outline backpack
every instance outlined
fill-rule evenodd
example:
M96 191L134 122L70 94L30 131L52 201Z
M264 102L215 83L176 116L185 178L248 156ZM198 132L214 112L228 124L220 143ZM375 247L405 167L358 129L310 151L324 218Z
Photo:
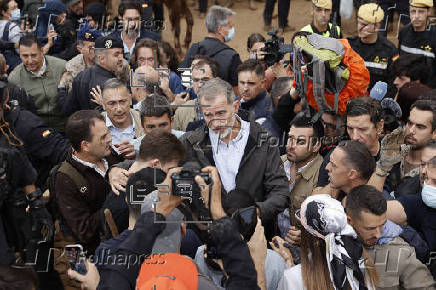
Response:
M17 66L21 63L21 60L19 56L16 52L15 49L9 50L10 49L5 49L0 52L4 55L7 65L9 65L8 73L9 73ZM9 42L9 30L11 22L7 22L4 28L3 34L2 37L2 41Z
M334 111L340 115L345 114L347 104L349 100L358 96L366 93L370 78L369 72L365 66L364 61L351 47L346 39L337 39L324 37L318 34L309 34L306 32L296 33L293 42L293 65L295 77L295 88L302 100L303 110L307 110L307 104L319 111L316 116L319 117L323 111ZM300 68L306 64L307 69L307 73L303 75Z
M63 162L57 165L50 170L49 176L47 182L47 187L50 194L49 205L48 207L54 219L55 220L61 217L56 206L56 191L55 189L57 173L60 172L65 174L71 178L75 184L82 194L85 194L88 190L88 182L78 170L67 161L63 161Z

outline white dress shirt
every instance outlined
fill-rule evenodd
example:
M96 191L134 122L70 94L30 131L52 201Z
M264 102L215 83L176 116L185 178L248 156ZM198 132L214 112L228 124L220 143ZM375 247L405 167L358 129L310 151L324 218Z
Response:
M96 164L81 160L81 159L76 156L77 155L72 154L72 158L79 163L80 163L85 166L93 169L104 178L108 169L108 162L105 160L107 159L102 159L103 164L105 169L104 171L97 166Z
M237 136L230 141L228 145L219 139L219 134L214 133L213 130L209 129L209 134L213 152L214 161L220 175L221 181L226 191L228 192L232 190L236 187L236 181L235 181L248 139L250 131L250 126L249 122L243 121L237 115L236 117L241 123L241 128Z
M132 124L127 128L123 130L120 129L114 126L107 114L106 115L106 126L109 128L112 139L112 144L120 144L124 141L128 141L132 144L132 141L135 137L135 122L133 117L131 113L129 113L131 117L131 120Z

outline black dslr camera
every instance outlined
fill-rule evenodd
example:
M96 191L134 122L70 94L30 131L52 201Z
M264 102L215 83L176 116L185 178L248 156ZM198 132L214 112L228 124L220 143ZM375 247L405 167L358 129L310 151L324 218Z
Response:
M265 47L261 50L266 52L264 58L265 64L269 67L273 65L283 59L284 55L292 52L293 48L291 44L284 44L284 37L277 37L277 29L274 29L267 32L269 33L266 33L272 37L265 42Z
M186 162L183 166L182 170L178 173L173 173L171 177L172 179L172 189L173 195L178 196L184 197L188 198L192 200L201 198L201 192L199 187L193 178L198 175L203 178L207 185L211 185L212 181L211 176L207 173L201 172L201 166L196 162Z

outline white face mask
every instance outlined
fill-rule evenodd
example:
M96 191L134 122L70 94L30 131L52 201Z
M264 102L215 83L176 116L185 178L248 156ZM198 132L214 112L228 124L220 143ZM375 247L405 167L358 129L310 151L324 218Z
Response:
M249 59L253 59L256 60L257 58L257 53L255 52L251 52L249 58Z
M421 194L423 202L429 207L436 209L436 188L435 186L427 185L424 181L424 185Z
M12 11L11 12L11 19L12 21L16 21L20 20L21 14L20 9L16 9Z

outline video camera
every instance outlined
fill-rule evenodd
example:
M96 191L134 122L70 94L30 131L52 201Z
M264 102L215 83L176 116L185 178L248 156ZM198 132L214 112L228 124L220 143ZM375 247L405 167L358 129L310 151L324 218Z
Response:
M268 68L283 59L284 55L287 53L291 53L294 47L290 44L284 44L284 37L278 37L277 35L278 29L274 29L267 32L267 34L271 36L271 38L265 42L265 47L261 50L267 53L264 56L264 60Z

